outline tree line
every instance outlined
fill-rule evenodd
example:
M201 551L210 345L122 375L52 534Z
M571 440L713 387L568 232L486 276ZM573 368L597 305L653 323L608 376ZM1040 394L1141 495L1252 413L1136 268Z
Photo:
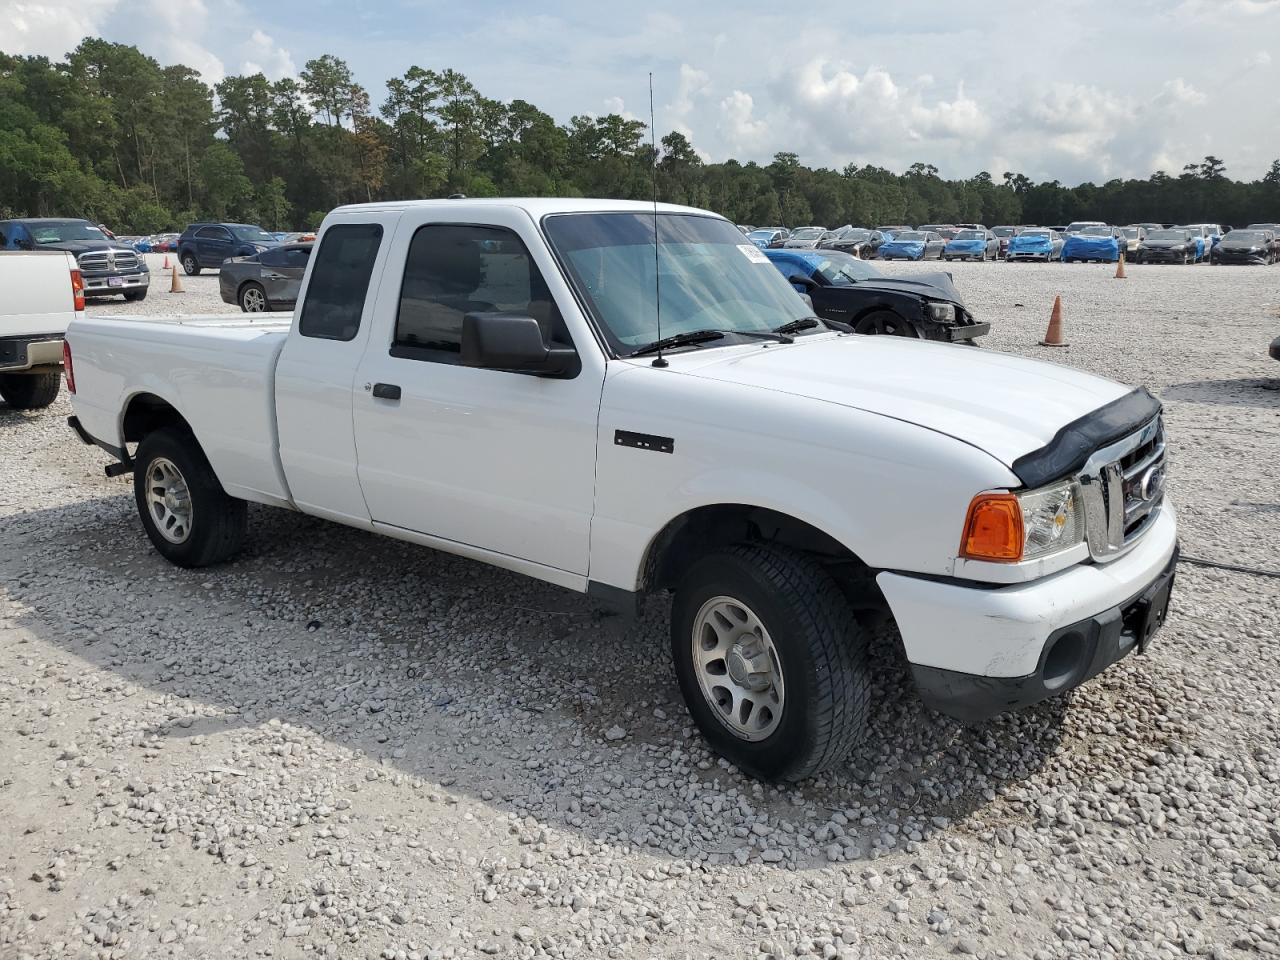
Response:
M273 229L315 228L328 210L341 203L441 196L557 195L637 199L651 198L654 159L644 123L615 114L574 116L563 124L525 100L499 101L483 96L461 72L413 67L389 81L378 105L341 59L328 54L308 61L298 77L269 81L262 73L228 77L211 88L189 66L162 65L133 46L88 37L60 63L45 57L0 55L0 216L81 216L127 234L176 230L197 219L247 221ZM735 222L764 225L956 222L1058 224L1074 220L1242 223L1280 220L1280 159L1256 182L1230 179L1222 160L1209 155L1176 173L1072 186L1034 181L1015 171L946 180L932 164L917 163L901 174L873 165L811 170L793 153L777 153L770 164L702 161L685 135L673 131L659 140L656 163L660 199L716 210Z

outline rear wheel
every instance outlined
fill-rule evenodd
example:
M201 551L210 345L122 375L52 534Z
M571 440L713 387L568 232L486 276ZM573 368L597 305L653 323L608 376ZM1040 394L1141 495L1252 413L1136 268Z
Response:
M247 526L246 502L226 494L194 437L187 429L167 427L147 435L139 445L135 458L134 475L135 500L144 528L157 551L172 563L185 567L202 567L226 560L237 552L242 544Z
M242 287L239 296L239 301L243 312L268 312L270 308L263 287L255 282L249 282Z
M184 271L187 275L197 275L201 272L201 268L196 257L193 253L189 252L181 256L181 260Z
M676 589L671 622L672 653L681 690L693 718L714 749L748 773L769 779L798 780L833 766L846 756L865 730L872 687L866 663L866 639L839 587L812 557L779 548L744 544L712 553L693 564Z
M38 409L46 407L53 403L59 393L61 382L61 372L56 371L47 373L27 374L0 374L0 396L14 409Z

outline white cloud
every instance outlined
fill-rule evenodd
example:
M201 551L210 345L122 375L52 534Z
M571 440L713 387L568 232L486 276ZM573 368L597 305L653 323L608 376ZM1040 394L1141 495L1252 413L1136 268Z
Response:
M288 50L279 45L267 34L260 29L255 28L248 39L241 45L240 50L245 59L241 62L240 71L245 74L262 73L270 80L296 76L297 68Z
M76 47L84 37L96 35L119 4L119 0L18 0L6 3L0 15L6 29L0 40L0 51L21 55L43 55L58 58Z
M768 125L754 117L754 101L750 94L735 89L730 95L721 101L718 129L730 148L730 155L742 156L745 151L747 156L758 156L765 147L765 143L768 133Z

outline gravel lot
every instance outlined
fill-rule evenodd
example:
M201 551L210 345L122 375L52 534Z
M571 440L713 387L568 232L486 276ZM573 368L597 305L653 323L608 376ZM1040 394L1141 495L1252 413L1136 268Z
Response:
M1147 656L1130 658L1063 701L968 729L922 709L892 653L881 656L872 739L839 773L781 790L745 779L708 754L679 701L667 651L664 602L633 623L599 613L583 598L475 563L279 511L251 507L249 546L234 565L192 572L165 565L141 534L128 480L103 478L104 454L73 440L65 397L39 415L0 412L0 957L756 957L1136 957L1280 955L1280 707L1276 696L1280 579L1183 564L1170 621ZM1280 328L1280 269L1130 266L1124 282L1103 266L947 264L977 314L995 325L985 347L1052 359L1150 387L1165 400L1185 556L1280 569L1280 371L1264 350ZM182 278L188 292L172 296L159 273L148 300L92 307L110 314L237 312L218 299L216 274ZM1070 350L1039 348L1054 294L1063 296Z

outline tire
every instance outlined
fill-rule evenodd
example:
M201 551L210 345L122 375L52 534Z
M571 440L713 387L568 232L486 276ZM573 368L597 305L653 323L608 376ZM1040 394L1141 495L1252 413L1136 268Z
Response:
M865 636L840 588L814 559L787 549L743 544L711 553L692 565L676 588L671 621L672 652L678 680L689 711L712 747L746 773L770 780L800 780L839 763L865 733L871 693ZM695 645L712 656L718 649L741 651L744 637L748 643L745 651L768 671L768 688L751 694L733 676L763 677L739 656L735 665L727 657L699 668L695 663ZM755 700L743 724L715 702L747 703L745 694ZM765 636L769 645L762 650L753 636ZM753 635L749 628L753 622L761 631Z
M873 311L858 319L854 324L854 329L856 333L868 335L877 335L896 336L919 339L917 331L911 323L892 310L884 309Z
M186 428L166 427L147 435L139 445L135 458L134 475L135 500L144 529L158 552L173 564L184 567L204 567L229 559L242 547L247 525L247 503L226 494L193 435ZM175 473L178 485L172 484Z
M238 295L238 302L243 312L269 312L271 308L264 289L260 284L251 281L242 286Z
M143 300L146 298L148 290L143 288L142 290L126 292L124 298L126 302L138 302Z
M62 376L60 371L32 374L0 374L0 395L11 408L20 410L41 409L52 404L60 391Z
M201 268L197 259L193 253L188 252L181 255L181 260L184 272L188 275L193 276L200 274Z

